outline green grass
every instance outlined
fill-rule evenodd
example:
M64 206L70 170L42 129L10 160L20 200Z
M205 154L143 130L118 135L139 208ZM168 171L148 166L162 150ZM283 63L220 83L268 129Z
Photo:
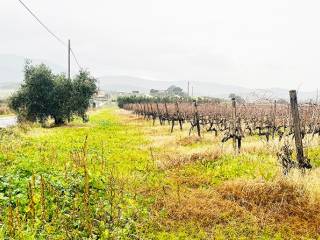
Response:
M196 161L176 167L164 170L157 167L157 161L162 161L163 152L171 156L176 154L183 158L187 153L200 151L218 145L218 140L209 135L203 140L183 146L177 144L177 140L187 136L186 131L181 133L177 131L171 136L168 131L168 126L154 127L147 121L130 119L127 115L119 114L117 108L107 108L90 113L90 123L84 124L78 120L66 126L53 128L42 128L36 125L16 127L0 131L0 238L31 239L182 239L282 239L286 237L287 230L280 230L268 225L260 226L250 212L241 219L230 217L222 212L218 217L224 220L209 227L201 225L201 220L172 220L169 214L170 206L165 204L177 202L179 207L181 197L196 203L202 200L193 191L215 191L216 187L233 180L262 180L271 182L278 177L280 170L275 155L267 150L252 152L245 152L236 156L227 152L213 160L209 158L202 161ZM167 142L155 147L156 142L151 137L168 136ZM318 165L317 154L319 150L313 149L309 154L315 158ZM201 208L194 210L203 215L201 206L194 206ZM155 207L157 203L165 201L161 207ZM249 143L257 140L248 138Z
M150 167L150 156L148 152L141 149L141 145L147 143L144 137L139 133L139 129L129 127L119 122L118 118L113 113L114 109L105 109L91 115L91 123L83 124L77 121L69 126L45 129L34 126L23 131L18 128L5 130L1 133L0 154L0 204L1 208L0 221L0 228L3 235L17 236L26 239L46 239L49 235L52 239L66 237L66 231L70 231L71 236L76 237L103 236L107 237L115 235L131 238L136 234L136 218L143 219L137 215L145 215L144 209L147 205L147 201L136 195L134 187L142 183L154 182L151 177L147 177L146 169ZM101 211L115 211L109 216L104 216ZM17 211L17 216L21 221L16 220L10 211ZM60 226L64 221L68 222L65 231ZM41 191L45 191L45 199L41 199ZM41 177L45 183L45 187L41 187ZM84 209L91 212L91 216L88 216ZM97 222L98 226L92 223L95 217ZM85 192L86 185L90 189L88 193ZM80 212L71 210L75 206ZM41 217L43 211L45 207L45 217ZM86 174L89 178L86 184ZM88 198L85 202L82 198ZM73 213L75 218L70 217Z
M180 170L181 174L189 176L204 176L210 180L210 184L218 184L222 183L226 181L238 179L261 179L269 181L274 179L277 175L279 170L279 166L275 162L273 157L268 155L260 156L255 155L251 154L242 154L242 155L235 157L231 155L224 155L218 159L214 161L210 161L203 163L198 163L187 165Z

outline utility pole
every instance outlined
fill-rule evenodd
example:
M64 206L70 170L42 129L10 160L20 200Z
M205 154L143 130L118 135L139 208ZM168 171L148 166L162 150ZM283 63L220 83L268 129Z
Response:
M68 41L68 79L70 80L71 79L71 75L70 70L71 69L70 64L70 59L71 51L71 47L70 38Z
M190 97L190 82L188 80L188 90L187 88L188 97Z
M192 98L194 94L194 87L192 85Z

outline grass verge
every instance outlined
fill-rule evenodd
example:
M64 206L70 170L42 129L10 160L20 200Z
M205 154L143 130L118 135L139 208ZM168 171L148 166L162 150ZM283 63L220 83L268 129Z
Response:
M187 129L170 134L168 126L156 126L129 113L115 108L107 108L91 113L90 122L86 124L76 121L69 125L57 128L43 128L24 125L0 131L0 237L5 238L28 239L215 239L314 239L320 234L319 192L317 186L319 177L317 168L302 176L297 172L283 179L276 158L277 143L265 143L255 138L249 138L244 141L242 153L235 156L229 143L221 146L219 138L207 133L200 139L196 137L188 137ZM317 155L318 148L313 148L310 154Z

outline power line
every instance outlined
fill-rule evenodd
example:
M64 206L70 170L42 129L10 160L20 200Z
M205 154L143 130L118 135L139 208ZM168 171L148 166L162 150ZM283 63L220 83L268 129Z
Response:
M72 48L70 48L71 53L76 63L80 69L82 69L81 65L80 65L78 60Z
M60 38L49 29L36 15L36 14L32 12L30 8L21 0L18 0L29 13L39 22L37 23L40 23L51 35L63 45L66 46L66 43Z
M45 28L47 32L53 36L59 43L66 47L68 45L59 37L45 25L40 19L22 0L18 0L22 5L36 20L41 26ZM82 69L81 65L80 65L78 60L73 50L71 48L71 53L76 63L80 69Z

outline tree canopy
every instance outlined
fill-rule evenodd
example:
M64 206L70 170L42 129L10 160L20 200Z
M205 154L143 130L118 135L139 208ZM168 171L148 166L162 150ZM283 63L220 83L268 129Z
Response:
M232 99L234 98L237 103L240 104L244 104L245 103L245 99L240 96L233 93L231 93L230 95L229 93L229 98Z
M188 94L185 93L182 88L178 87L174 85L170 85L166 90L162 90L152 89L150 91L150 95L154 97L181 97L185 98L188 97Z
M9 102L9 106L18 116L19 120L27 120L27 121L44 123L49 118L53 118L56 124L62 124L67 121L71 121L74 116L80 116L83 120L87 120L86 112L90 105L90 100L97 90L96 79L92 77L88 71L81 70L73 79L69 79L63 74L54 74L49 67L43 64L39 65L33 65L29 62L27 62L24 69L24 81L19 90L10 97Z

